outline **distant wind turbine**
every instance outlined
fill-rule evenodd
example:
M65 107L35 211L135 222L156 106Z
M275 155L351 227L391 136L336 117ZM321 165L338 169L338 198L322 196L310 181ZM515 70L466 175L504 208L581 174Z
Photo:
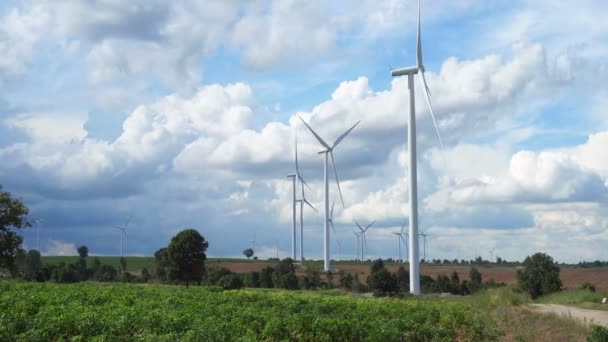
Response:
M330 242L329 227L330 223L329 218L329 189L328 157L331 157L332 164L338 189L343 208L344 207L344 203L341 191L336 167L333 152L334 148L361 122L359 121L337 138L331 146L324 140L300 117L300 119L304 124L307 127L317 140L325 149L318 154L325 154L324 161L324 271L331 271L330 262Z
M407 225L407 223L403 225L399 232L394 232L392 233L398 237L398 260L399 262L403 262L403 260L401 252L401 243L403 242L405 245L406 250L407 248L407 243L406 239L404 242L404 237L405 235L407 240L407 236L404 232L404 230Z
M126 229L131 220L132 216L129 216L128 220L126 222L123 226L115 226L113 227L120 230L121 238L120 243L121 241L121 257L124 257L124 248L123 250L124 245L123 238L128 240L128 235L127 237Z
M356 221L353 218L354 223L357 225L360 230L361 236L362 236L361 253L361 259L363 262L364 258L364 253L367 249L367 245L365 233L376 221L375 220L369 224L364 228Z
M409 215L410 258L410 292L415 295L420 295L420 274L419 265L418 230L417 188L417 169L416 146L415 107L414 84L414 75L418 74L424 88L424 94L439 140L440 146L444 147L435 118L430 98L431 96L424 73L425 71L422 58L421 29L421 5L419 0L418 5L417 36L417 52L416 65L414 66L391 70L392 77L401 76L408 76L409 99L410 109L408 124L409 173L409 202L410 206Z
M305 190L305 186L310 188L304 179L303 174L299 166L298 159L298 152L297 135L296 133L295 146L295 167L296 171L294 181L297 179L300 182L301 198L295 201L300 204L300 260L304 262L304 255L303 248L304 250L303 240L304 218L304 204L308 205L311 208L318 213L317 209L306 199ZM295 242L295 231L293 237ZM295 243L293 247L295 248ZM295 194L295 188L294 191Z
M423 239L423 261L424 259L425 263L428 263L428 260L426 258L426 237L429 236L429 235L424 232L419 233L419 234Z

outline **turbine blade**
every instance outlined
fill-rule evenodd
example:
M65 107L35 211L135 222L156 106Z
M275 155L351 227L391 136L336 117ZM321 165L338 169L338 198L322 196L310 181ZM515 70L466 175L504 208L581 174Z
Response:
M421 34L421 5L420 0L418 2L418 10L417 31L417 63L416 65L421 73L424 71L424 68L422 60L422 55Z
M311 132L319 142L322 145L329 150L331 150L331 148L316 132L300 117L299 117L300 119Z
M372 226L376 221L375 219L374 221L367 225L365 229L366 230Z
M318 210L309 202L305 199L303 200L304 202L305 203L316 212L318 213Z
M353 126L337 138L333 144L332 149L336 147L354 128L361 122L359 121L353 125Z
M359 223L355 220L353 218L353 222L358 226L360 230L364 230L363 229Z
M432 105L430 98L430 91L428 90L428 86L426 82L425 74L421 71L419 74L425 90L424 92L426 101L428 105L432 119L436 132L438 138L442 149L444 148L442 139L439 130L434 113Z
M335 176L338 189L342 205L344 209L345 207L342 194L341 191L340 184L338 176L334 158L333 153L334 152L330 150L329 153L331 157L332 164Z
M334 204L335 206L335 198L334 201L333 200L332 205L330 213L330 218L333 218Z
M303 173L300 169L298 161L298 151L297 136L297 132L296 130L295 147L295 158L296 174L300 182L304 185L310 189L311 189L309 185L306 182L303 177Z
M130 222L132 218L132 214L131 214L123 227L126 228Z
M334 233L335 235L336 233L336 232L333 222L334 221L330 219L329 221L331 226Z

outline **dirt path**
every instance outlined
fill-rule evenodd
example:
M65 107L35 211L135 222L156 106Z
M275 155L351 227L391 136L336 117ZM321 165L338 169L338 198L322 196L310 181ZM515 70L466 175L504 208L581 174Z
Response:
M536 311L546 313L553 313L562 316L570 317L579 320L586 324L592 323L608 327L608 311L584 309L562 305L550 304L530 304Z

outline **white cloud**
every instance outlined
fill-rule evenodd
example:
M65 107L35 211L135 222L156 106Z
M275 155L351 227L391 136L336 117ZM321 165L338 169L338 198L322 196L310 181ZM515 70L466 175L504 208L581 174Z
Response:
M78 255L77 250L75 244L56 240L49 239L46 249L43 255L50 256L69 256Z

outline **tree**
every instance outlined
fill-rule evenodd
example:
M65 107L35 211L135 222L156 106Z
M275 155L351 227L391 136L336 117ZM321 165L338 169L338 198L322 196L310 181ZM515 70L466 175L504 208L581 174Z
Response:
M526 258L523 263L524 269L517 272L518 283L521 288L529 293L533 299L534 299L540 296L559 291L561 290L562 284L559 276L560 272L560 269L550 256L543 253L537 253Z
M208 247L208 243L200 233L193 229L187 229L180 232L172 238L167 250L168 254L169 268L169 275L171 279L185 282L187 287L191 281L200 282L205 274L205 269L206 251Z
M19 200L12 198L10 193L2 191L2 187L0 184L0 268L12 269L17 252L19 249L23 240L21 236L17 235L15 229L21 229L32 226L25 218L29 212L28 208Z
M321 272L318 266L310 264L306 266L305 274L302 279L302 287L305 289L317 289L321 284Z
M269 266L264 268L260 271L260 287L263 288L273 288L274 286L273 279L273 275L275 272L275 268Z
M154 255L155 257L157 266L156 267L156 276L159 280L164 281L167 279L167 269L169 266L169 264L167 248L160 248L160 249L156 251Z
M481 289L482 285L482 274L474 267L472 267L469 273L469 281L467 284L467 288L469 293L474 293L480 289Z
M410 289L409 282L409 272L405 270L403 266L400 266L396 274L396 277L397 285L399 289L402 293L408 293Z
M389 295L394 293L398 291L397 281L396 277L388 271L384 265L384 262L380 259L374 261L371 267L371 273L367 280L368 288L373 292L375 296L380 296Z
M83 246L78 247L77 252L78 250L78 253L81 258L85 258L88 257L88 253L89 253L88 247L83 245Z
M253 249L249 248L248 248L244 250L243 253L248 259L252 257L254 254L254 253Z
M25 256L23 272L22 276L24 280L33 281L43 281L42 276L42 266L41 259L39 251L35 250L29 250Z

